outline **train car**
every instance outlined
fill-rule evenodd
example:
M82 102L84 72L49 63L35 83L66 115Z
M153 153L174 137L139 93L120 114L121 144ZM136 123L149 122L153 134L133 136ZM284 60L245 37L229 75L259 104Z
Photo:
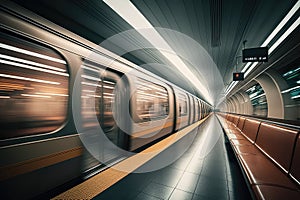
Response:
M87 149L81 136L100 127L108 140L121 149L125 150L134 151L161 138L185 127L207 116L209 112L209 105L193 95L150 73L106 50L10 2L4 1L0 8L1 25L0 38L0 64L0 155L1 159L0 172L0 183L1 197L12 199L26 199L36 197L48 191L78 179L84 174L93 171L103 164L91 155L95 150L99 155L104 153L99 149ZM118 160L120 154L106 154L105 160L109 163ZM97 138L91 135L87 138L98 144Z

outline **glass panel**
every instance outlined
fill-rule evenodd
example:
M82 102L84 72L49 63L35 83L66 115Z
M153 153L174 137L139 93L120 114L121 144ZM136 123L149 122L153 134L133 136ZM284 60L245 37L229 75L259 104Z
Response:
M281 92L284 93L289 93L291 98L292 99L296 101L300 102L300 65L296 65L296 63L293 67L288 70L289 71L284 70L281 72L282 76L286 81L289 87L289 88ZM285 73L282 73L283 72Z
M286 65L278 67L280 69L277 69L279 73L286 82L288 86L288 87L284 90L280 92L284 95L289 95L290 101L284 105L286 108L294 110L292 111L295 113L287 118L291 119L300 120L300 58L297 58L296 60L291 63L289 63Z
M115 101L115 96L114 91L116 82L117 81L108 79L103 81L103 115L104 119L103 124L104 131L106 132L110 130L114 127L115 123L112 110L113 109L113 105Z
M101 74L104 70L96 66L86 64L82 66L81 85L82 89L81 98L82 116L83 124L84 128L91 128L91 129L96 126L99 126L99 122L95 120L95 114L97 117L99 121L100 119L100 111L102 88L102 83Z
M179 112L179 116L186 116L187 114L187 96L183 94L179 94L176 96L178 96Z
M167 89L159 85L143 80L139 79L137 82L137 89L135 93L136 103L135 102L136 110L132 111L136 113L137 119L134 120L137 122L141 122L153 120L162 119L167 117L169 113L169 101Z
M69 75L66 68L66 61L57 53L51 49L2 32L0 36L0 108L1 112L0 117L0 139L50 132L59 128L64 122L66 118L68 99L68 87Z
M194 99L195 107L195 120L198 121L199 113L199 106L198 108L199 104L198 106L198 100L196 99Z
M246 90L247 95L248 94L251 101L251 103L253 107L253 115L267 117L268 111L268 106L265 93L259 83L256 83L256 84Z

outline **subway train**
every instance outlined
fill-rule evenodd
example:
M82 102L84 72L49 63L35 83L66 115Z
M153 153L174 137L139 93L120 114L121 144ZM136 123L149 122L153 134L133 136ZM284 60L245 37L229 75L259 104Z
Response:
M0 73L0 155L1 159L0 174L0 194L2 199L19 199L38 198L49 191L76 180L84 174L91 173L103 165L83 146L80 136L81 131L90 131L100 127L107 138L118 147L127 151L134 152L207 116L211 111L211 105L197 97L125 60L110 52L34 14L29 11L10 2L3 2L0 6L1 29L0 60L1 64ZM105 158L112 163L118 160L116 155Z

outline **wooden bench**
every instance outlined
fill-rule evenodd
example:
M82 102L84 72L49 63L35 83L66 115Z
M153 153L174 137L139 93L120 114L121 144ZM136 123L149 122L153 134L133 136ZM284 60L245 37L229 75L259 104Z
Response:
M300 199L300 140L299 129L293 128L288 128L280 125L276 125L255 119L251 119L248 117L230 114L225 115L221 115L220 121L228 138L238 160L247 178L254 197L258 199Z

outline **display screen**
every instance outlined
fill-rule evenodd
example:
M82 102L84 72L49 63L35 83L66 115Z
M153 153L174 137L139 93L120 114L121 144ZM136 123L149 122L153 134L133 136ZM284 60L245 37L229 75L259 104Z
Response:
M257 47L259 48L255 48L243 49L242 53L243 57L243 62L267 62L268 60L268 47Z

